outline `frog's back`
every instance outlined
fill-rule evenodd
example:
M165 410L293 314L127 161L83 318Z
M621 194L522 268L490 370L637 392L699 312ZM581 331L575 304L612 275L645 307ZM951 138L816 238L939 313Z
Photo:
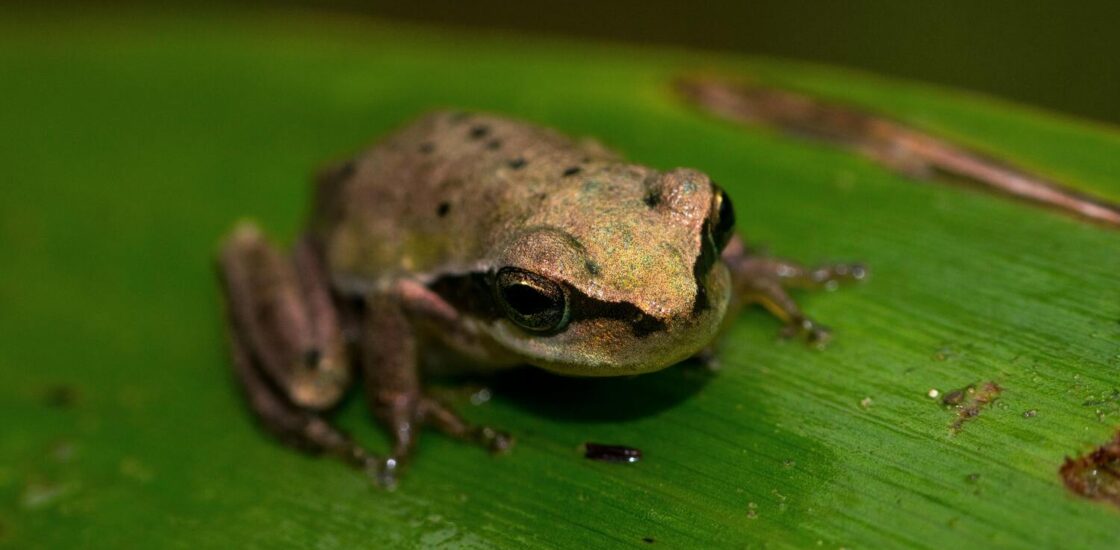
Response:
M612 163L615 155L592 142L575 142L551 130L500 117L436 111L395 132L349 161L326 171L318 178L311 228L323 244L330 269L339 279L366 283L397 274L437 274L477 269L486 259L486 252L529 218L558 186L576 185L574 176L590 166Z

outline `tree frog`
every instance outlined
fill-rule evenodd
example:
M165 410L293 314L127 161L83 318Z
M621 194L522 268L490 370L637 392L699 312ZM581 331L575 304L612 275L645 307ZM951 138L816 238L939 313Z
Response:
M390 486L412 455L422 426L501 452L513 442L505 432L469 424L422 389L421 374L429 369L494 369L530 364L565 376L619 376L653 372L703 352L743 304L759 303L785 322L789 331L819 342L827 333L803 314L785 290L790 287L820 287L865 277L858 263L811 268L750 252L735 234L735 216L730 197L701 171L680 168L664 172L628 162L595 141L572 139L552 130L494 115L439 111L412 122L351 159L329 166L316 177L310 222L289 253L282 252L251 223L242 222L223 243L218 266L228 309L233 366L253 412L266 429L292 447L337 456ZM330 422L326 414L359 379L373 416L387 429L393 443L387 457L371 454Z

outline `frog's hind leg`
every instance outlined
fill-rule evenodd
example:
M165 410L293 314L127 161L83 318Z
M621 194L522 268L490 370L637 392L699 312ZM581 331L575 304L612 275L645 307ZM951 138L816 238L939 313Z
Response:
M297 244L290 260L270 245L255 226L245 223L236 229L224 245L219 258L219 269L228 306L231 348L235 373L247 396L251 408L265 429L287 444L307 451L335 455L356 467L374 468L378 461L320 415L337 403L350 384L351 374L338 321L318 258L309 241L305 238Z
M831 289L844 282L863 280L867 275L867 269L860 264L832 264L809 268L790 261L753 254L743 244L739 237L735 237L727 246L722 255L731 272L733 289L738 305L759 303L786 324L783 334L787 336L803 336L811 343L817 344L824 343L829 337L829 330L805 315L787 291L788 288L812 289Z
M251 408L264 428L284 443L294 448L313 453L325 453L333 455L356 467L373 472L380 466L380 460L355 443L348 435L336 428L318 414L296 407L271 384L265 378L259 365L254 364L250 353L235 329L230 336L235 373L243 388Z
M375 293L367 298L359 343L365 390L372 414L387 430L393 440L392 450L382 469L381 484L391 486L395 483L396 475L410 460L422 427L431 426L453 437L482 445L492 452L505 451L512 442L508 435L490 428L472 426L461 419L450 409L423 393L419 373L418 344L413 320L418 316L454 315L439 303L439 298L418 285L400 281L395 287Z

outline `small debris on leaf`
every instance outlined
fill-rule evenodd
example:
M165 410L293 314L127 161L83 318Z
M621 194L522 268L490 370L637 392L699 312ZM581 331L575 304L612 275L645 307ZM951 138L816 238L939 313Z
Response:
M957 412L957 418L950 426L953 433L960 433L965 423L980 415L982 410L997 400L1003 389L994 382L988 381L978 387L974 384L946 393L941 401L944 406Z
M635 463L641 460L642 456L641 450L635 448L617 445L612 445L593 443L584 443L584 454L585 458L607 462L628 463Z

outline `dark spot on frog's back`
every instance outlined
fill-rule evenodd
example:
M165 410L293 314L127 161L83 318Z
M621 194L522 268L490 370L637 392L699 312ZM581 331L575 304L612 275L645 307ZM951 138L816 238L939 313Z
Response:
M591 260L587 260L585 263L586 270L593 276L598 276L601 272L601 267L595 262Z
M578 166L572 166L565 169L562 174L565 177L572 176L578 174L582 169Z
M494 139L487 143L486 148L490 150L497 150L501 148L502 144L501 140Z
M508 161L508 166L514 170L518 170L522 168L526 165L526 161L523 157L518 157Z
M652 191L647 192L643 198L643 201L646 206L652 209L657 207L661 203L662 199L660 192L650 190Z
M451 207L450 203L445 201L440 203L437 208L436 212L438 217L445 217L449 212Z
M419 152L424 154L428 154L432 153L435 149L434 143L429 142L424 142L419 147Z
M472 127L469 134L470 138L476 140L481 139L488 135L490 131L489 127L485 125L479 125Z

